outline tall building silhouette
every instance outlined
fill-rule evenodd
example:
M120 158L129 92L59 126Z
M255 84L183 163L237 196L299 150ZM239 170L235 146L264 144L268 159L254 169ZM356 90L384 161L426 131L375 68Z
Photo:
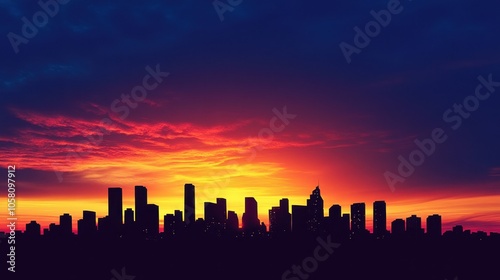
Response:
M412 236L417 236L423 234L423 230L421 224L421 218L415 215L411 215L410 217L406 218L406 233Z
M146 234L149 238L153 238L156 237L159 233L159 206L155 204L147 204L146 207L146 214L145 228Z
M109 235L110 231L109 215L104 217L101 217L96 220L98 220L97 225L98 230L99 234L104 235Z
M60 225L56 225L55 223L50 223L49 226L49 230L50 236L52 236L59 237L61 233L60 232Z
M237 215L236 212L232 211L228 211L227 224L227 226L226 226L229 231L236 232L239 230L239 220Z
M126 226L130 226L134 224L134 212L132 208L127 208L124 213L124 223Z
M218 208L219 211L218 212L217 217L219 221L223 224L224 224L227 218L227 200L224 198L217 198L216 201Z
M442 220L440 215L435 214L428 217L426 221L427 229L427 233L429 236L436 237L440 237L442 234Z
M188 225L194 225L195 221L195 186L192 184L185 184L184 189L184 222Z
M176 218L174 214L167 214L165 215L164 216L164 232L166 236L170 237L175 236L175 232Z
M278 223L280 226L280 230L285 233L290 233L291 231L291 222L292 224L290 209L289 204L289 200L286 198L284 198L280 200L280 214L278 217Z
M173 237L178 235L181 233L182 223L182 211L176 210L175 209L175 214L168 214L164 216L164 232L166 236L168 236Z
M134 210L131 208L127 208L124 213L124 217L123 234L127 237L135 237L139 236L140 231L138 227L136 222L134 220Z
M59 230L62 235L71 235L72 233L72 217L70 214L66 213L60 216L60 223Z
M391 224L391 231L392 235L397 236L402 236L404 235L406 231L405 220L401 219L395 219Z
M324 202L321 196L319 186L317 186L312 192L309 199L307 200L308 214L308 231L313 232L319 232L324 216Z
M135 220L136 224L139 229L139 230L143 231L145 227L145 221L147 220L146 213L146 207L148 203L147 194L147 188L143 186L135 186L134 190L135 200Z
M217 198L217 203L205 202L204 205L204 214L205 220L206 232L213 235L221 236L225 226L227 204L225 199Z
M307 206L299 205L292 205L292 232L295 234L301 235L307 233L308 231L308 214L309 214Z
M30 223L26 224L26 226L25 235L29 237L36 237L41 235L41 226L35 221L31 221Z
M373 231L374 235L378 238L380 238L386 235L387 231L386 216L386 202L384 201L375 201L373 207Z
M364 235L366 232L366 210L365 203L355 203L351 205L351 230L353 235L355 236Z
M271 234L275 234L278 230L277 228L279 227L278 224L278 216L280 211L280 207L272 207L269 211L269 230Z
M182 222L183 212L180 210L175 210L174 213L174 215L177 221L181 222L180 223Z
M215 222L217 215L217 205L216 203L208 202L204 202L204 218L205 222Z
M108 210L109 224L111 232L116 235L120 233L121 227L123 223L123 205L122 188L117 187L108 188Z
M291 215L289 211L289 203L288 199L284 198L280 200L280 207L273 207L269 211L269 232L274 236L281 236L291 232Z
M340 219L342 214L341 211L341 206L337 204L333 205L329 208L329 217L333 219Z
M245 200L245 211L243 214L242 218L243 226L243 230L247 232L258 232L259 230L260 225L260 221L258 218L258 205L256 200L252 197L246 197Z
M342 217L341 206L336 204L330 207L328 212L329 214L327 219L325 219L327 232L332 233L335 238L340 239L342 234L341 233L341 221Z
M458 237L463 235L464 231L463 226L461 225L457 225L452 228L452 230L453 234Z
M84 210L83 213L83 218L79 220L77 225L78 227L78 234L79 236L88 237L94 237L97 231L96 222L96 212L92 211Z
M351 226L350 214L346 214L348 213L342 215L340 224L339 235L338 237L341 239L348 239L350 235L351 231L350 224Z

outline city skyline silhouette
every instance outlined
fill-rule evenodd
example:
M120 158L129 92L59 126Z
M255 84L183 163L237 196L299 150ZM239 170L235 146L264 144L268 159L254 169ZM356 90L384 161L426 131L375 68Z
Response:
M481 239L490 236L500 236L499 232L472 231L457 223L451 230L442 231L443 218L437 213L428 216L424 221L427 226L423 227L422 218L416 213L409 213L407 217L402 217L387 222L387 204L384 200L373 201L372 224L372 231L367 226L366 202L358 202L351 204L349 211L342 211L341 205L335 204L325 209L319 185L312 192L304 205L290 205L287 197L281 198L277 206L268 209L269 218L267 224L259 220L259 212L258 201L251 197L245 197L245 212L240 214L227 208L227 199L217 198L216 203L204 201L204 209L198 209L199 212L204 212L203 217L196 218L196 185L187 182L184 187L184 199L183 210L161 214L158 205L152 203L148 204L151 199L148 195L147 187L138 185L134 187L134 195L135 207L123 209L123 195L121 187L108 187L108 215L99 218L91 209L82 210L83 218L73 221L71 213L62 213L57 225L54 221L45 229L33 219L26 225L24 232L27 236L47 235L52 236L67 236L73 234L86 236L98 233L117 236L129 234L137 236L138 232L149 232L143 237L156 238L172 237L184 233L186 228L193 228L195 224L202 232L221 237L226 231L232 231L234 237L250 232L261 237L276 237L283 233L305 234L334 233L339 238L353 238L357 236L371 236L378 239L406 235L416 237L430 236L437 237L451 235L476 236ZM0 235L6 233L0 231Z
M0 195L0 279L129 280L211 279L224 280L365 280L369 279L452 280L500 279L498 271L500 244L500 72L498 1L423 1L401 0L357 1L251 1L247 0L173 1L101 1L42 0L36 1L1 1L0 72Z

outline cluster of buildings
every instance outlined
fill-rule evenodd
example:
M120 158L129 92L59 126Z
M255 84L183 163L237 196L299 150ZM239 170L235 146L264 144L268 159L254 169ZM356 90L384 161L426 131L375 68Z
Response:
M326 233L332 235L334 239L340 240L362 238L384 239L390 237L417 237L421 236L436 237L442 236L442 217L436 214L429 216L426 221L427 231L423 230L420 216L412 215L405 219L397 219L391 222L391 231L387 227L386 201L377 201L373 202L373 234L366 229L366 203L355 203L350 206L350 213L343 213L340 205L335 204L329 208L328 216L324 216L324 203L319 186L312 191L306 205L292 205L290 210L289 200L285 197L279 201L279 206L273 207L269 210L269 229L258 217L258 203L254 197L245 197L245 211L242 216L241 229L237 213L227 209L227 201L223 198L217 198L215 202L204 202L204 218L196 219L195 196L195 186L191 184L184 184L184 211L177 210L172 214L163 215L164 223L163 232L160 232L160 214L158 205L148 203L147 187L135 185L135 209L128 208L123 211L123 197L121 188L113 187L108 189L108 216L96 218L96 212L83 210L83 218L77 221L77 234L83 238L89 238L98 236L144 238L151 239L204 234L221 237L277 237ZM60 216L59 224L53 223L43 230L43 236L62 237L74 235L72 217L69 213ZM453 236L474 235L485 239L487 234L483 232L472 233L464 230L462 226L455 226L453 230L444 234ZM31 237L41 235L41 227L35 220L27 224L23 235Z

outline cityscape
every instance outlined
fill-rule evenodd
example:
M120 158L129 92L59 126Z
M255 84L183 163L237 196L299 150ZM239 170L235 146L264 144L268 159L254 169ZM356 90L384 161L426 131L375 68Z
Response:
M108 215L104 217L96 217L96 212L89 210L83 210L83 218L77 221L76 235L83 238L101 237L112 238L140 238L148 240L194 235L205 235L214 237L237 238L277 238L289 235L297 236L329 234L337 241L362 238L382 239L407 237L411 238L468 237L480 240L488 238L500 238L500 234L495 232L488 233L483 231L472 232L458 224L451 230L443 233L441 216L436 214L426 217L426 229L422 228L422 219L417 214L387 222L387 206L385 201L373 201L373 233L366 228L366 202L353 203L348 211L342 211L341 205L335 204L328 208L328 216L324 215L324 202L318 185L312 192L305 205L289 205L289 201L286 197L279 201L279 205L268 210L269 218L269 226L258 219L258 203L254 197L245 197L245 212L240 216L234 211L228 210L226 198L217 198L215 202L204 202L204 218L195 219L195 185L189 183L184 185L184 209L163 215L160 214L159 206L148 202L148 189L144 186L134 186L135 208L123 209L122 187L108 187ZM52 222L49 227L44 229L34 220L27 224L23 234L27 237L35 237L40 236L56 238L70 237L74 235L73 220L71 213L65 213L60 216L58 224ZM164 220L162 232L160 230L160 218ZM7 236L2 231L0 236Z
M176 1L95 1L41 0L33 1L0 1L2 42L0 56L0 154L1 170L0 280L54 279L77 280L456 280L500 279L500 104L499 1L427 1L399 0L369 1L250 1L246 0Z

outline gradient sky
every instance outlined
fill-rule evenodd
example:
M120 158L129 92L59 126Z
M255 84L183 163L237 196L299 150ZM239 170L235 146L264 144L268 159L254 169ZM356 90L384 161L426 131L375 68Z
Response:
M63 213L72 213L74 224L82 215L82 210L95 210L99 217L107 215L107 187L118 186L124 188L124 208L133 207L133 185L143 185L148 188L149 202L160 205L160 217L183 207L183 185L188 182L196 185L197 216L202 217L203 202L222 197L228 198L228 209L237 211L240 221L244 210L244 197L253 196L258 200L260 219L267 223L267 211L286 196L292 204L303 204L319 181L326 212L332 204L340 204L345 214L354 202L367 202L367 225L371 230L373 200L387 200L388 222L416 214L424 218L437 212L443 216L444 231L459 223L467 229L500 232L500 96L500 87L454 130L442 114L475 93L479 75L500 82L498 45L499 3L495 1L472 2L468 1L401 1L401 11L348 63L339 46L342 41L353 45L356 25L362 29L374 18L369 11L387 9L387 1L275 1L260 3L245 0L220 18L210 1L166 1L89 3L74 0L59 6L59 11L26 43L19 44L17 54L8 39L9 31L22 36L23 16L30 21L41 8L35 1L1 1L0 33L4 35L0 43L0 160L5 179L9 163L17 167L17 212L21 229L29 220L36 220L45 228ZM386 171L397 173L400 155L407 159L416 146L413 140L429 138L434 128L442 128L448 137L404 182L397 183L393 192L384 177ZM170 73L133 108L120 101L122 94L129 94L134 87L142 85L148 66L154 69L158 66L160 71ZM294 117L281 131L269 135L270 121L285 107ZM1 220L7 217L7 205L2 203ZM117 107L129 108L127 115ZM0 192L6 198L6 185Z

